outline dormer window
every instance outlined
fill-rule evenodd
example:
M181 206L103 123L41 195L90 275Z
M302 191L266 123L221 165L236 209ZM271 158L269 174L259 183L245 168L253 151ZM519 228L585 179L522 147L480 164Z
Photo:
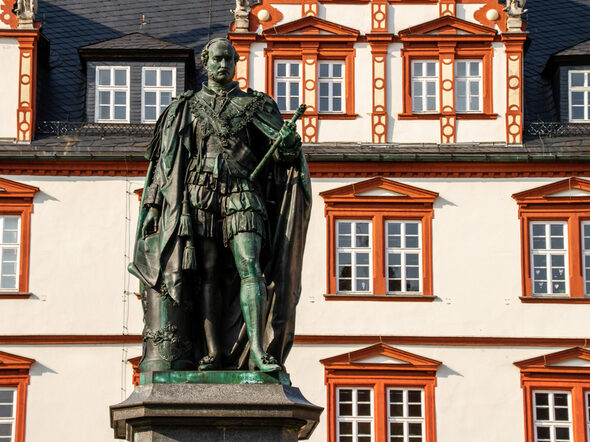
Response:
M105 66L96 68L96 102L97 106L96 111L96 121L99 122L111 121L116 122L129 122L129 66L109 67Z
M569 72L569 118L571 122L580 121L586 121L590 120L590 70L585 71L573 70Z
M153 68L144 67L142 70L142 86L143 90L142 97L142 123L155 122L163 110L171 103L172 97L176 96L175 78L176 74L176 69L159 67Z

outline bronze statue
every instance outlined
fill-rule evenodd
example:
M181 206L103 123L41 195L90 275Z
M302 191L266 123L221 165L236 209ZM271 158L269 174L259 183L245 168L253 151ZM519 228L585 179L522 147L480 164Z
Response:
M250 90L243 92L233 80L238 54L227 39L213 39L202 50L201 59L209 80L198 93L190 91L177 98L160 116L146 154L150 162L141 205L134 258L129 270L141 280L144 311L144 349L140 371L185 370L255 369L266 372L280 371L293 342L296 305L299 297L302 256L311 204L309 175L294 121L284 123L275 102L265 94ZM260 163L274 144L271 161Z

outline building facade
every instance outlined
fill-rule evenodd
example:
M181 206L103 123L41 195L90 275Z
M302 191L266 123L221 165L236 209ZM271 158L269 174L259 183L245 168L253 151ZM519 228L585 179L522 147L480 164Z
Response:
M0 442L62 440L111 440L107 407L130 395L141 350L142 310L138 283L127 273L146 164L142 157L156 117L175 95L199 86L204 76L198 53L208 38L228 35L240 55L235 78L240 87L265 92L275 99L287 119L302 102L309 107L298 123L313 182L313 206L305 254L294 347L286 365L292 380L310 401L326 408L311 441L435 442L468 441L590 441L590 354L586 324L590 306L590 155L588 151L590 108L589 1L564 2L559 8L544 0L531 1L526 12L518 1L472 0L268 0L230 12L227 2L138 2L109 2L94 6L74 1L0 2L0 51L7 62L0 67L0 185L1 271L0 284ZM67 427L54 424L64 415L69 417Z

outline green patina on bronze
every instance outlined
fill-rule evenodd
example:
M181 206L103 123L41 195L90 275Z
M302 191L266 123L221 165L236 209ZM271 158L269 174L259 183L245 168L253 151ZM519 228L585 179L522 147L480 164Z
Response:
M167 371L162 372L156 371L154 372L140 373L140 385L156 383L167 384L195 383L208 384L279 384L290 386L291 382L288 374L282 371L269 373L253 371Z
M216 39L208 43L202 53L202 61L208 72L208 82L196 93L190 91L180 96L160 116L146 154L150 162L144 189L136 237L135 254L129 270L142 281L142 302L144 310L143 357L139 367L144 379L195 379L189 382L240 382L258 378L241 374L202 376L192 370L197 369L208 374L247 369L271 373L284 371L284 363L293 343L296 305L299 299L302 257L311 205L311 193L308 169L295 128L295 119L304 111L303 107L292 121L284 122L275 102L265 94L250 90L243 92L232 80L238 55L228 40ZM152 377L149 372L169 373Z

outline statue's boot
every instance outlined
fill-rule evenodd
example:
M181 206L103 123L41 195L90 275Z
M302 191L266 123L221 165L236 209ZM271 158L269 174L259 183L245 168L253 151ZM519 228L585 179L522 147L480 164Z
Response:
M240 291L240 302L248 334L250 345L249 365L251 370L256 369L263 372L273 372L280 371L281 367L277 362L275 358L263 351L261 343L262 339L262 315L266 293L266 285L263 277L258 276L242 279Z
M220 302L221 298L214 282L206 282L202 284L201 300L202 298L203 326L208 354L199 360L198 369L202 371L213 370L218 370L222 368L221 359L219 348L220 343L219 332L220 319L222 306Z

